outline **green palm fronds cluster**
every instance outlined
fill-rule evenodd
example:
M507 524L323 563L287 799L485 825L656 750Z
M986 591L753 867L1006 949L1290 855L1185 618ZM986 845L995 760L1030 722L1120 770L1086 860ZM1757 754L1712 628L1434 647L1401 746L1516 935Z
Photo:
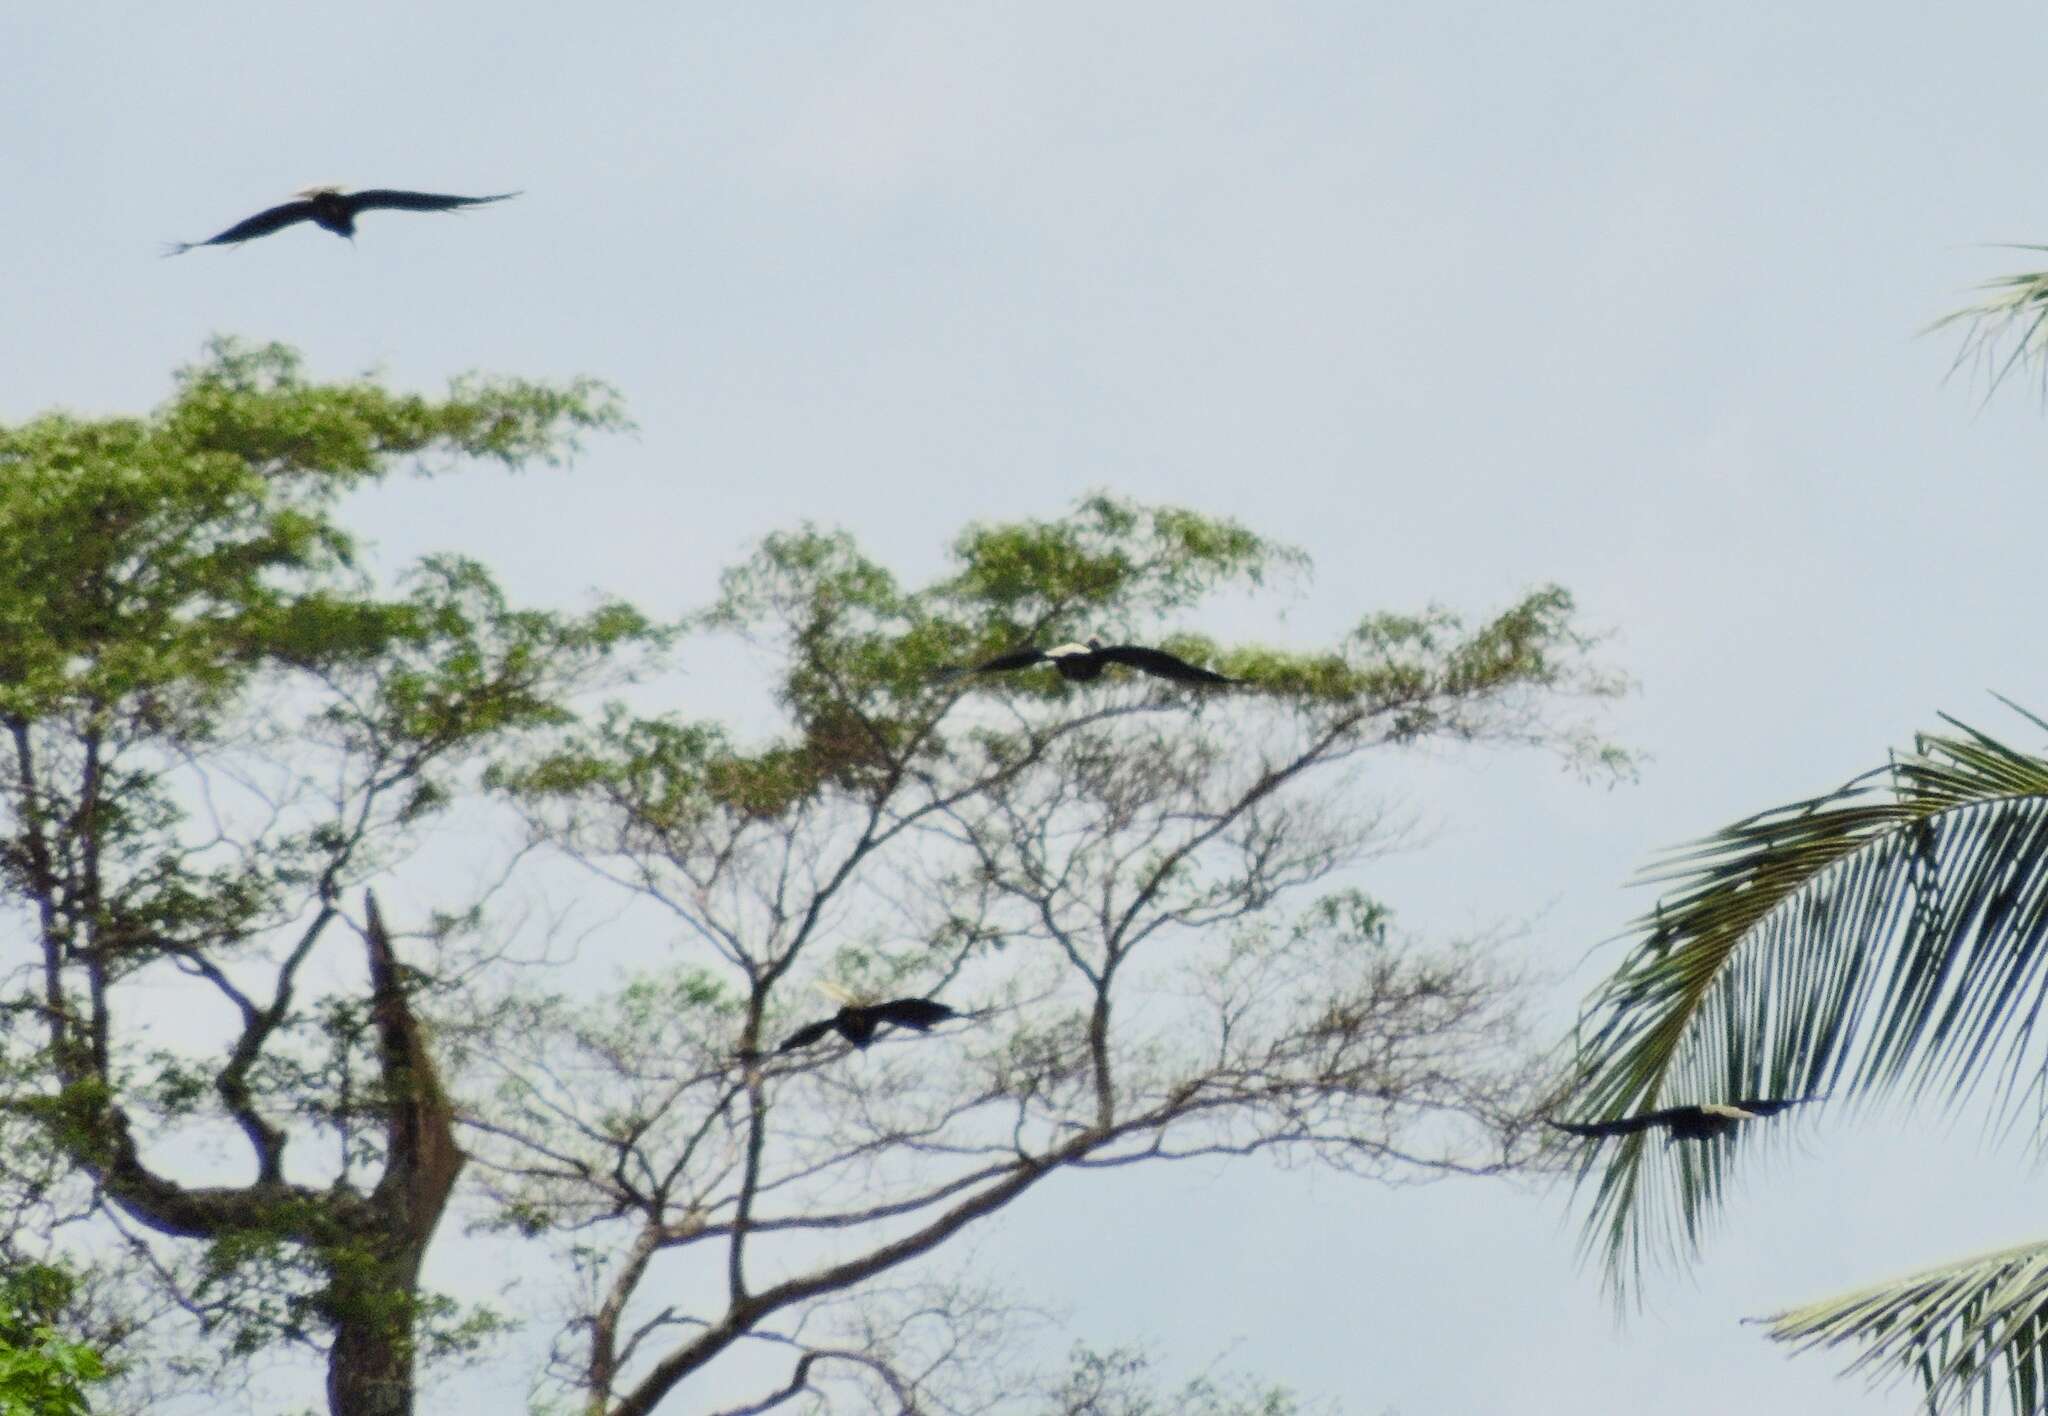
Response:
M1949 719L1950 732L1921 735L1911 752L1829 794L1761 813L1669 855L1648 876L1666 891L1656 908L1634 924L1634 947L1589 1005L1579 1029L1571 1114L1591 1118L1725 1096L1898 1095L1959 1101L1985 1088L2008 1124L2048 1078L2048 1042L2035 1027L2048 996L2048 761ZM1918 1373L1934 1410L1950 1409L2004 1381L2021 1411L2036 1411L2048 1341L2048 1242L2007 1251L1777 1316L1771 1334L1799 1345L1861 1344L1858 1370ZM1692 1254L1722 1202L1735 1163L1752 1140L1740 1132L1703 1145L1659 1146L1640 1134L1621 1142L1601 1167L1585 1232L1617 1293L1638 1286L1647 1265ZM1582 1181L1602 1158L1589 1146Z

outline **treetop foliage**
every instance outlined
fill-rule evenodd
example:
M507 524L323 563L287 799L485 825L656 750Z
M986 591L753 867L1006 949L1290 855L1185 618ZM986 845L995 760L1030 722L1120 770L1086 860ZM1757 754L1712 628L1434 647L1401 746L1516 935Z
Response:
M603 783L640 794L643 825L674 827L718 808L774 818L827 789L876 785L892 761L931 763L951 757L961 745L938 724L962 694L982 693L1052 705L1067 702L1071 688L1050 672L1015 674L996 684L946 678L941 671L1026 644L1047 644L1109 630L1120 635L1156 634L1163 617L1192 607L1225 586L1257 587L1276 575L1307 576L1308 557L1227 520L1095 494L1058 520L974 526L954 541L951 573L913 590L862 553L850 535L811 528L766 536L752 556L723 575L719 599L687 622L694 630L738 633L785 655L775 696L790 718L785 734L740 742L721 724L614 716L593 737L517 767L494 768L493 781L529 797L574 794ZM1578 627L1570 594L1544 586L1477 628L1449 609L1367 616L1330 652L1300 652L1256 644L1226 649L1198 633L1166 632L1150 642L1246 681L1237 692L1330 724L1380 720L1394 741L1437 735L1547 743L1584 768L1610 774L1628 771L1628 755L1581 728L1563 732L1529 712L1544 694L1610 696L1624 681L1587 663L1596 639ZM982 719L975 722L983 750L1004 750Z
M257 663L280 660L308 669L373 657L395 639L425 640L434 604L365 604L360 582L347 578L356 545L330 514L339 495L388 474L404 459L428 474L437 458L488 457L511 467L562 457L578 433L626 426L609 391L589 381L558 389L515 380L467 380L445 401L392 393L371 382L310 384L290 349L215 340L206 361L179 373L173 398L147 418L88 419L55 412L0 430L0 711L34 719L56 710L104 714L123 704L187 731L200 731ZM454 610L455 575L443 574L441 627Z

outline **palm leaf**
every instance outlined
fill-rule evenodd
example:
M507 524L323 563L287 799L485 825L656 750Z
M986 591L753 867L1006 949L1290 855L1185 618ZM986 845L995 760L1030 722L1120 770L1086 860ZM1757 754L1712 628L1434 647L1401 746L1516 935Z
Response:
M1958 735L1921 735L1914 751L1826 796L1759 814L1668 856L1649 876L1669 892L1632 930L1640 939L1582 1016L1570 1115L1585 1119L1692 1101L1845 1091L1966 1094L1988 1078L2007 1109L2043 1078L2044 1045L2035 1036L2048 970L2048 763L1950 720ZM1693 1253L1725 1193L1737 1149L1788 1127L1782 1119L1698 1145L1660 1146L1639 1135L1608 1151L1586 1226L1587 1247L1603 1251L1609 1285L1621 1292L1639 1281L1646 1262ZM1580 1182L1600 1164L1602 1151L1586 1146Z
M1873 1377L1919 1376L1929 1412L1959 1411L1977 1397L1987 1408L2001 1373L2012 1411L2039 1412L2048 1389L2048 1243L2036 1242L1971 1258L1764 1318L1774 1340L1795 1344L1799 1351L1858 1344L1863 1349L1844 1371Z
M2018 365L2031 358L2042 360L2045 392L2048 387L2048 328L2048 271L2033 271L1997 277L1979 286L1986 293L1981 300L1935 320L1924 332L1929 333L1961 324L1965 333L1950 373L1975 356L1991 370L1986 398ZM2003 339L2016 334L2009 353L2001 359L1998 352ZM2036 245L2016 245L2011 248L2038 252L2048 248Z

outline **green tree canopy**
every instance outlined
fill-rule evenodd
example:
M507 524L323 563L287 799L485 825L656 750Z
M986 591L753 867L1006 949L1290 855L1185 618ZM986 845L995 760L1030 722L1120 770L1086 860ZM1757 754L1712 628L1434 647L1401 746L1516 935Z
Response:
M1514 973L1479 946L1407 938L1357 872L1399 839L1365 774L1374 756L1429 742L1534 746L1597 769L1621 766L1580 711L1612 690L1563 591L1544 587L1477 621L1440 609L1364 616L1326 647L1224 643L1191 631L1209 597L1306 570L1302 556L1223 519L1096 495L1055 519L969 527L936 580L906 587L846 534L807 526L764 540L703 611L669 626L614 600L575 613L519 608L475 561L436 554L380 583L338 517L342 493L401 468L546 461L622 419L601 387L468 381L438 400L306 379L289 351L219 344L146 419L44 417L0 434L0 899L13 925L0 1010L0 1258L90 1266L68 1307L135 1407L223 1382L253 1356L303 1349L325 1364L333 1412L409 1412L419 1360L476 1349L505 1319L423 1289L420 1268L451 1206L491 1232L496 1265L562 1275L565 1298L542 1395L589 1413L703 1408L741 1349L788 1360L748 1412L842 1385L946 1409L977 1391L970 1353L1002 1323L932 1256L1054 1175L1262 1152L1385 1180L1492 1173L1525 1164L1536 1076L1520 1034ZM414 880L407 863L425 843L470 838L492 815L528 834L505 849L515 867L546 850L586 868L579 903L621 923L552 970L508 963L510 919L437 873L424 940L388 925L368 887ZM1005 648L1093 631L1154 641L1247 681L1205 691L1122 673L1071 685L1046 670L988 680L939 672ZM752 643L771 679L768 709L743 726L599 697L714 638ZM824 996L942 996L962 1015L929 1037L775 1051L786 1031L834 1007Z
M604 389L470 381L440 400L394 394L372 383L313 384L288 350L221 342L148 418L82 418L60 412L0 432L0 895L19 927L0 1005L0 1106L18 1143L0 1170L13 1253L94 1219L125 1240L133 1276L160 1297L127 1299L130 1313L165 1304L230 1357L281 1341L326 1347L338 1410L409 1410L418 1263L461 1163L391 948L374 912L357 922L369 984L351 1001L307 987L316 955L333 953L348 891L388 867L453 799L492 742L564 721L564 696L613 672L623 651L659 647L663 632L616 603L573 616L512 609L483 567L450 555L422 562L390 596L353 568L355 544L332 515L342 493L400 467L488 457L512 467L560 456L578 433L622 424ZM223 1121L240 1135L242 1181L179 1179L190 1138ZM155 1044L148 1021L167 989L222 1025L215 1048ZM136 1372L205 1374L174 1337ZM130 1320L128 1341L140 1348L167 1326Z
M1490 1172L1521 1164L1534 1078L1515 1042L1513 981L1476 950L1418 948L1391 931L1386 908L1339 879L1390 845L1383 806L1360 786L1370 755L1429 740L1538 745L1608 769L1622 761L1562 705L1616 686L1588 663L1567 595L1546 587L1476 625L1444 610L1364 617L1333 646L1310 651L1218 643L1185 627L1207 596L1305 568L1302 557L1227 521L1095 495L1059 519L972 527L954 542L951 567L925 586L905 586L842 533L810 529L768 537L691 627L741 637L768 657L780 722L742 734L722 722L617 710L492 767L491 780L525 810L534 833L643 906L676 960L602 997L509 995L469 1060L497 1083L472 1148L511 1225L578 1255L589 1285L556 1344L555 1376L591 1411L650 1412L738 1346L816 1333L843 1294L897 1272L1058 1174L1262 1151L1387 1179ZM1192 689L1131 675L1074 685L1043 669L992 680L946 675L947 667L1092 631L1165 645L1245 681L1238 689ZM942 996L970 1019L912 1044L774 1053L777 1039L832 1006L825 997ZM813 1380L827 1351L876 1349L816 1337L791 1380Z

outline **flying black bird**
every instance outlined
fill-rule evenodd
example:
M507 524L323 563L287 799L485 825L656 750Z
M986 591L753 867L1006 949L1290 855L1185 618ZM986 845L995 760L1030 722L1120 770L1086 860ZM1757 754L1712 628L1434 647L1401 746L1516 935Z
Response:
M374 188L347 194L333 185L301 189L295 200L264 210L203 241L172 243L164 254L175 255L199 246L235 244L268 235L302 221L310 221L334 234L353 240L355 217L367 210L445 211L498 201L519 195L515 192L473 197Z
M804 1026L784 1040L776 1050L785 1053L811 1045L835 1030L856 1048L867 1048L880 1024L889 1023L925 1032L940 1022L960 1015L949 1006L930 999L913 997L866 1005L850 1004L841 1008L834 1016Z
M1575 1135L1600 1139L1632 1134L1660 1126L1669 1128L1669 1140L1705 1140L1731 1132L1744 1122L1774 1114L1793 1106L1824 1099L1825 1094L1783 1099L1748 1099L1730 1103L1711 1103L1675 1107L1609 1120L1581 1123L1547 1120L1552 1127Z
M1164 650L1131 644L1103 645L1099 638L1091 637L1084 643L1066 643L1043 650L1033 647L1011 651L972 666L950 668L942 672L946 677L1017 670L1048 661L1066 681L1089 681L1099 678L1108 663L1122 664L1159 677L1197 684L1233 684L1241 681L1189 663Z

